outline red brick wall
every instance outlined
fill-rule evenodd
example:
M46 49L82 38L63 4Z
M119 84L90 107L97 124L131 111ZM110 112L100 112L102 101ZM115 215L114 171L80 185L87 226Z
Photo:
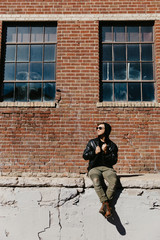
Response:
M139 173L160 171L160 130L159 117L160 109L152 107L117 107L97 108L96 105L99 99L99 21L58 21L57 46L57 68L56 75L57 89L61 89L61 100L58 108L40 108L12 107L0 108L0 144L1 148L0 157L0 171L4 174L24 172L31 172L36 173L41 172L50 173L54 172L61 173L67 172L74 173L85 173L87 164L82 157L83 151L88 140L96 136L95 126L97 122L105 121L111 124L112 128L111 139L118 145L119 151L119 160L116 166L118 173ZM46 0L29 1L21 0L9 0L0 2L0 14L78 14L82 13L86 14L129 13L160 13L160 1L109 1L87 0L83 1L67 0L60 1ZM159 66L160 58L160 21L155 21L155 55L156 65L157 99L160 103L160 70Z
M105 1L97 0L0 0L0 14L43 14L73 14L71 13L79 14L83 13L84 14L102 14L115 13L117 14L122 13L126 14L127 13L137 13L141 14L150 13L159 13L160 9L160 2L157 0L153 1L149 0L140 0L142 1L136 0L132 1L124 0L103 0Z

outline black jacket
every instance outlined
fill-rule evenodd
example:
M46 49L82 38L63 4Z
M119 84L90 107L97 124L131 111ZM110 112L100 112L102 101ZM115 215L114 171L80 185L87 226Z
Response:
M85 160L89 160L89 162L88 171L93 168L99 166L104 166L111 167L115 164L117 163L118 151L118 149L115 143L110 140L109 137L106 141L107 145L107 153L105 154L101 148L101 152L97 154L95 154L95 150L97 146L100 146L100 140L99 138L95 138L95 139L90 140L87 145L83 153L83 157Z

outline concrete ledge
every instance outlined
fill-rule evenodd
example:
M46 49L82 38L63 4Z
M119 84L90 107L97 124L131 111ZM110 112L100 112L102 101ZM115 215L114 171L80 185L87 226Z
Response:
M140 21L140 20L147 21L145 20L151 21L158 20L160 19L160 15L159 13L155 13L135 14L107 14L77 14L71 13L73 14L64 13L62 14L0 14L0 19L3 21L49 21L78 21L76 20L85 21L94 21L96 20L101 21L105 21L109 20L116 21L131 20Z
M38 107L44 108L42 107L47 108L47 107L50 108L55 108L56 106L56 102L54 101L52 102L0 102L0 106L1 108L12 107L12 108L15 107L21 107L26 108L24 107L29 108L29 107L32 108L40 108Z
M81 176L76 178L62 177L54 177L56 178L50 177L0 177L0 187L68 187L72 188L76 187L81 188L88 188L93 187L91 180L86 176ZM160 189L160 174L158 173L156 174L147 174L136 176L138 175L119 175L120 183L123 188L132 188L153 189Z
M116 108L116 107L118 108L122 107L120 108L130 108L134 107L135 109L135 107L140 108L160 108L160 103L154 102L98 102L97 104L97 108L113 107Z

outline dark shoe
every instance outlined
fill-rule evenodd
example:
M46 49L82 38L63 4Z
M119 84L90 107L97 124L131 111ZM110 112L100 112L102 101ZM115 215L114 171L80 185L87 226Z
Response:
M106 206L106 209L105 218L108 218L112 216L112 214L110 206L108 201L105 202Z
M103 202L101 207L99 211L102 215L106 218L110 217L112 215L110 205L109 207L109 203L110 202L107 201Z
M106 208L107 210L105 202L103 202L101 208L100 207L99 213L101 213L104 217L106 213Z

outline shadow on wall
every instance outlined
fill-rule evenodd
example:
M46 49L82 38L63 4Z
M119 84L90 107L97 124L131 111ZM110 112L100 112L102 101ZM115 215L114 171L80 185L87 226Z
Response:
M123 190L123 188L120 182L120 179L118 178L117 190L114 198L112 202L111 201L112 212L112 216L107 219L108 222L114 225L115 225L116 228L120 235L124 236L125 234L126 236L126 231L123 225L122 224L120 219L116 211L115 206L119 197Z

